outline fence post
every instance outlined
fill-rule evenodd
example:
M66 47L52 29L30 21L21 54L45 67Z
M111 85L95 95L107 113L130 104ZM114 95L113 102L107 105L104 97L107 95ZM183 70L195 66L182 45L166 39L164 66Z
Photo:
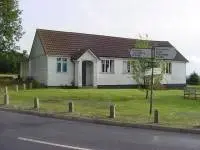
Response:
M7 96L8 92L8 88L9 87L5 86L5 93Z
M4 96L4 105L9 105L9 96L10 95L6 94Z
M111 105L110 106L110 118L115 118L115 107L117 107L113 104Z
M154 111L154 123L158 123L159 121L159 117L158 110L156 108Z
M70 113L74 112L74 105L72 101L68 103L69 107L69 111Z
M16 92L20 91L19 90L18 85L16 85Z
M29 85L29 89L32 89L32 82L30 82Z
M26 85L27 84L23 83L23 89L26 90Z
M34 107L35 109L39 109L39 98L35 97L34 100Z

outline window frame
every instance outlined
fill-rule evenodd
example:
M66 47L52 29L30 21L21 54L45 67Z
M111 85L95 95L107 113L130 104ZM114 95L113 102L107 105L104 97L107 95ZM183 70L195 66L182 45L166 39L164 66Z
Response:
M101 73L114 74L115 72L114 66L115 67L114 63L114 59L102 59L101 62Z
M165 74L172 74L172 63L170 62L166 62L165 65Z
M56 69L57 73L67 73L68 71L68 58L64 57L57 57L56 62ZM58 69L58 65L60 62L60 72ZM64 64L66 64L66 68L64 70L63 66L64 68Z
M123 73L128 74L130 74L132 71L131 66L131 62L128 60L124 60L123 63ZM129 66L129 67L128 68L128 66Z

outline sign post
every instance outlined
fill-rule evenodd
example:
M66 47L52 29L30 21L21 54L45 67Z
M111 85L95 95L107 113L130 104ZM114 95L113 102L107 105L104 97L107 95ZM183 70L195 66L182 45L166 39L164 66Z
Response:
M152 48L151 53L151 65L152 69L151 76L151 86L150 99L150 105L149 114L151 115L152 114L152 110L153 96L153 82L154 70L154 66L155 54L155 50L156 49Z
M154 71L154 63L156 59L171 60L175 58L177 52L176 51L173 47L152 47L151 49L147 48L140 49L134 48L136 49L131 49L130 52L131 57L136 58L149 58L151 59L151 81L150 90L151 88L150 97L150 105L149 112L150 116L152 114L153 98L153 87ZM160 74L161 72L162 71L158 69L157 74ZM147 73L148 76L150 73ZM145 73L146 75L146 72Z

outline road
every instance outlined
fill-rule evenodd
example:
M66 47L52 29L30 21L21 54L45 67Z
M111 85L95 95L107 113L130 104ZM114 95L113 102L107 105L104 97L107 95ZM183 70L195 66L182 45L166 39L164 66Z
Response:
M0 150L170 150L200 150L200 135L185 134L159 131L128 128L101 125L71 121L59 120L50 118L46 118L28 115L24 115L16 113L6 112L0 111Z

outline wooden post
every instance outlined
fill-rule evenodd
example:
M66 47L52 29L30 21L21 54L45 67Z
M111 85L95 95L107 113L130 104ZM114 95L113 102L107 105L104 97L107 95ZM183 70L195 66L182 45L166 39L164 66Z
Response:
M159 121L159 117L158 110L156 108L154 111L154 123L158 123Z
M23 86L23 89L26 90L26 84L24 82Z
M9 96L10 95L6 94L4 96L4 105L9 105Z
M110 116L108 117L112 118L115 118L115 105L111 104L113 105L110 105Z
M74 112L74 105L72 101L68 103L69 107L69 111L70 113Z
M5 86L5 94L8 94L8 88L9 87Z
M20 91L19 90L18 85L16 85L16 92Z
M39 98L35 97L34 100L34 107L35 109L39 109Z

